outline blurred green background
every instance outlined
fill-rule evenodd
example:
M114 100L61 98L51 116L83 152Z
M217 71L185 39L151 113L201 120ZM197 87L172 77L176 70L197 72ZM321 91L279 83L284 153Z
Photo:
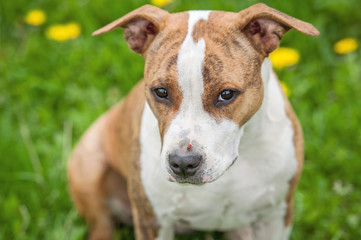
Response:
M0 0L0 223L0 239L83 239L86 234L85 224L75 211L68 194L65 168L67 156L80 136L93 121L128 92L142 77L143 59L129 50L120 30L97 37L90 37L93 31L147 2L142 0L125 1L95 0L15 0ZM298 64L278 71L279 77L288 87L291 93L289 97L304 128L306 157L304 169L300 184L295 196L295 216L292 240L314 239L318 240L361 239L361 173L361 127L361 71L360 48L348 54L341 55L334 53L333 46L341 38L352 37L360 43L361 5L359 0L306 0L302 1L264 0L266 4L293 16L312 23L321 31L321 37L309 37L292 30L285 36L281 45L297 49L301 56ZM257 2L252 0L237 1L233 0L174 0L166 9L173 12L194 9L208 9L232 11L239 11ZM49 26L70 22L78 23L82 33L76 38L62 43L45 37ZM39 7L48 17L41 26L31 26L24 21L25 14ZM179 239L220 239L220 233L200 233L177 238ZM117 231L117 239L133 239L133 232L129 227Z

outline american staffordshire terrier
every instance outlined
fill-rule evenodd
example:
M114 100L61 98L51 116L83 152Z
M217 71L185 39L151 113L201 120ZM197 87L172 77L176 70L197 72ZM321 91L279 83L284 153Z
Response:
M311 24L301 21L262 4L257 4L237 13L217 11L192 11L171 14L154 6L146 5L134 11L96 31L94 35L102 34L117 28L124 28L124 36L131 49L145 57L144 79L135 86L128 96L102 116L89 128L75 148L68 164L69 187L75 204L79 212L88 223L90 239L112 239L116 223L134 224L136 239L173 239L176 230L215 230L225 232L230 239L255 240L285 240L289 238L292 219L292 196L299 179L303 162L303 144L302 131L296 116L282 90L267 55L278 47L284 33L292 28L302 33L314 36L320 34Z

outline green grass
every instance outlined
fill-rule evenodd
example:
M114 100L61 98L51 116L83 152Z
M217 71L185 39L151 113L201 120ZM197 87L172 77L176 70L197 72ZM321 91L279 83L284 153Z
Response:
M86 227L75 211L68 194L65 168L66 160L71 148L90 124L102 113L124 96L142 76L143 59L129 50L120 30L98 37L91 37L91 32L147 2L142 0L126 1L95 0L11 1L0 1L0 226L0 239L82 239L86 234ZM302 178L296 194L295 220L292 240L314 239L318 240L361 239L361 173L361 110L361 70L360 49L352 53L342 56L335 54L332 48L336 41L345 37L355 37L360 42L361 5L358 0L339 1L333 0L301 1L268 0L264 3L298 18L311 22L320 30L322 36L314 38L292 31L285 36L282 45L299 49L301 56L300 63L279 72L279 76L291 89L290 99L303 126L305 138L306 160ZM176 0L168 8L171 12L192 9L210 9L238 11L257 1ZM54 42L45 37L46 28L55 23L65 23L72 21L79 22L83 31L79 38L65 43ZM32 8L41 8L47 13L48 19L44 25L37 27L26 25L23 20L25 13ZM118 239L133 239L132 230L125 227L117 232ZM178 237L178 239L205 239L205 234ZM221 235L215 232L213 239L219 239Z

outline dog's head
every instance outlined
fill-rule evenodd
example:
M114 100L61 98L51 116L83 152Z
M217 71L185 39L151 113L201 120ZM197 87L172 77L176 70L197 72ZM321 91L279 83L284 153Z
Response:
M184 183L200 184L213 181L222 175L238 158L238 146L243 133L243 126L259 108L263 99L263 88L261 76L261 65L265 57L278 47L283 34L292 28L309 35L318 35L319 33L312 25L286 15L263 4L257 4L238 13L214 11L194 11L171 14L154 6L146 5L132 12L95 32L94 36L120 27L124 28L124 36L132 50L145 56L145 91L147 102L158 120L160 136L162 140L161 164L169 180Z

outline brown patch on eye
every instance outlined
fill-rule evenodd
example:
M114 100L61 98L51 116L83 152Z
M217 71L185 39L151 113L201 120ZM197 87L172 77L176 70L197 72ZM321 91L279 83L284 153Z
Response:
M208 50L209 54L206 54L202 71L204 83L203 104L204 109L218 120L225 119L231 120L241 126L250 119L260 106L263 98L263 87L260 72L260 60L255 57L252 57L248 60L242 57L241 50L239 53L237 58L228 58L226 54L221 55L222 51L217 51L218 54L213 53L214 49ZM224 101L219 105L219 94L223 91L229 89L235 91L234 98L228 101Z
M171 14L167 20L166 26L157 36L148 50L145 60L145 91L146 97L151 108L158 120L158 126L162 141L165 133L170 123L177 113L181 104L182 98L182 93L178 84L178 77L177 62L179 50L186 36L188 28L187 29L188 13L177 13L175 14ZM156 87L161 87L167 89L168 95L168 103L166 104L155 100L154 93L150 90Z
M259 109L263 99L263 86L260 72L262 60L259 55L250 44L245 35L236 28L233 21L237 21L232 14L216 12L211 12L207 22L207 32L203 34L206 45L206 50L202 70L204 85L204 90L202 98L204 109L217 120L228 119L241 126L252 117L255 112ZM238 92L233 99L223 102L219 105L219 94L226 89L234 90Z
M200 38L204 37L206 30L207 21L202 19L200 20L194 24L193 28L192 37L194 41L194 42L198 42Z

